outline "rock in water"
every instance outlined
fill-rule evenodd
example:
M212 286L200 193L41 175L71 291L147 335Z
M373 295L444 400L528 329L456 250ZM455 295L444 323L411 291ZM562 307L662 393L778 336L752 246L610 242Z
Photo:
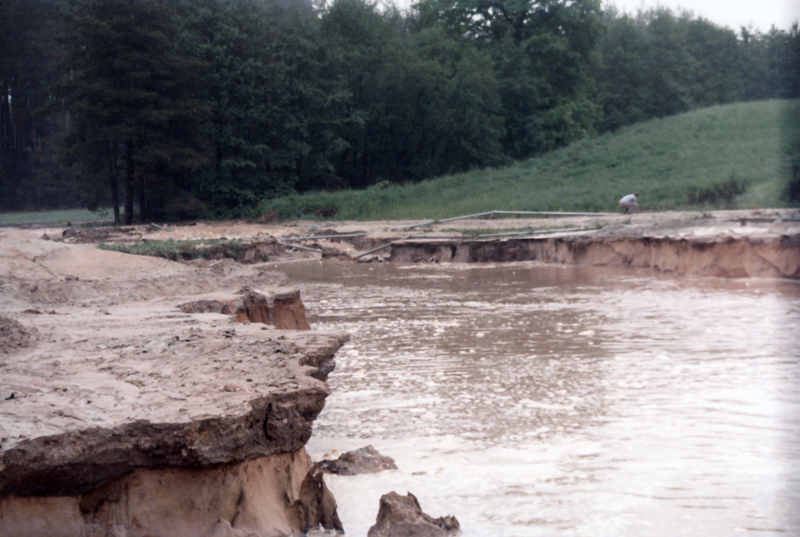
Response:
M448 537L460 535L460 526L456 518L452 516L439 517L435 519L423 512L416 497L409 492L406 496L402 496L393 491L381 497L379 511L376 522L369 530L368 537Z
M352 475L368 473L375 473L386 470L396 470L397 466L392 458L381 455L373 446L369 445L366 447L342 454L337 460L324 460L319 463L319 467L324 471L331 473L342 475Z

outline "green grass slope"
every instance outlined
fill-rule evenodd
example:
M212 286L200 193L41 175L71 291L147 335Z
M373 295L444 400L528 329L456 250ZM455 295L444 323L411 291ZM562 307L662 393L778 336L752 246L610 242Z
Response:
M781 149L782 125L789 116L798 116L799 101L768 101L718 106L639 124L608 135L582 141L540 157L498 169L487 169L444 177L406 186L377 185L367 190L298 195L262 202L261 211L277 210L282 218L297 218L316 209L336 209L336 219L373 220L377 219L444 218L496 210L541 211L616 211L619 197L637 191L642 210L779 207L787 205L782 197L786 183L786 161Z

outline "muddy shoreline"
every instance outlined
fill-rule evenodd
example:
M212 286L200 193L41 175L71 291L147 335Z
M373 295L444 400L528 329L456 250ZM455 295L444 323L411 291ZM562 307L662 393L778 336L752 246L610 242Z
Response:
M8 339L0 355L0 534L17 536L106 534L119 525L130 535L203 535L221 525L261 535L302 533L312 510L300 499L320 496L303 488L313 463L303 450L330 390L324 380L334 367L334 355L347 339L347 334L308 330L300 294L278 270L282 262L317 259L325 263L524 263L643 268L666 273L732 278L800 279L800 212L793 210L706 213L661 213L553 218L480 219L451 222L298 222L264 225L242 222L201 222L194 225L117 228L0 228L0 316L8 320ZM190 243L211 240L233 241L243 248L212 248L206 259L178 262L97 249L97 244L167 241ZM153 505L181 505L185 489L203 500L176 514ZM284 476L259 482L258 474Z
M456 263L515 262L533 261L549 264L586 266L621 267L654 269L656 272L730 278L762 277L800 279L800 235L794 234L762 239L740 238L692 239L665 237L596 238L588 236L549 238L508 239L503 241L406 241L392 244L389 260L393 262L410 263L430 262L439 263Z
M591 216L499 218L485 217L446 222L424 221L330 222L302 221L264 225L246 222L201 222L168 226L147 225L122 228L0 228L0 237L44 238L68 243L111 244L150 243L189 244L188 248L205 248L204 258L214 260L232 258L241 263L279 262L306 259L370 262L425 263L459 263L525 261L566 265L644 268L666 273L732 278L760 277L800 279L800 209L773 210L643 213L632 215L607 214ZM219 245L207 246L208 241L225 241L237 246L232 251Z

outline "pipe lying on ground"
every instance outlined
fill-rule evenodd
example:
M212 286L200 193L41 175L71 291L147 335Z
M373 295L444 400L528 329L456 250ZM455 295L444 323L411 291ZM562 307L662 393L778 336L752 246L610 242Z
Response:
M511 232L486 234L468 235L455 238L464 239L478 239L478 240L495 237L516 236L520 237L547 234L559 233L564 232L568 233L586 231L594 231L598 228L587 228L569 228L545 230L534 230L519 232ZM422 236L412 237L415 238L426 238Z
M420 239L443 240L478 240L488 238L512 236L524 237L525 236L564 232L592 231L596 228L562 228L564 229L540 230L532 230L516 232L508 232L485 234L440 235L413 235L406 238L409 239Z
M531 212L519 211L493 211L492 214L502 214L525 215L548 216L562 216L581 217L604 216L617 216L617 213L607 213L575 212L549 212L535 211Z
M301 250L314 251L312 252L322 253L322 250L313 248L290 244L284 242L278 241L277 244L287 247L293 248Z
M368 233L355 233L353 234L344 234L338 235L318 236L296 237L288 237L281 239L284 241L295 241L314 240L331 239L346 238L350 238L366 236Z

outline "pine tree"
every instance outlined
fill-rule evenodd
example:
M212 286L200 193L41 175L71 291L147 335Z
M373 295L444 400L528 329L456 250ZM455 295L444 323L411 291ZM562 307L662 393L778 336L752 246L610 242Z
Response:
M70 43L69 72L60 85L74 123L66 142L65 161L81 165L85 183L94 185L104 181L114 209L116 222L121 221L120 206L124 198L124 221L129 225L133 221L134 207L138 205L140 220L145 221L153 217L164 217L169 201L180 191L190 188L193 172L203 164L205 157L203 140L199 135L199 126L204 116L204 107L192 92L192 72L199 66L176 53L175 3L156 0L71 0L68 23L74 35Z
M5 0L0 3L0 210L17 210L26 209L37 203L55 205L68 196L58 195L58 187L43 169L42 163L48 160L48 155L41 155L45 141L44 151L56 125L45 119L39 111L50 99L49 86L57 75L56 64L60 54L55 37L62 32L59 10L63 7L64 0Z

